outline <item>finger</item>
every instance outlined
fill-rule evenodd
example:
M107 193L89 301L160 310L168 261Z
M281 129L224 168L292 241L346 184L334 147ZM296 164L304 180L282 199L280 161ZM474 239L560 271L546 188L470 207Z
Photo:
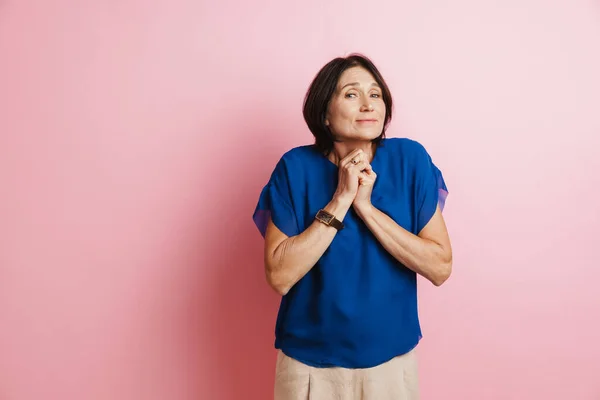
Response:
M352 159L358 161L355 164L359 162L363 152L362 149L355 149L345 157L344 157L340 163L340 165L344 166L348 164L348 163L352 163Z
M364 169L364 164L365 162L361 160L357 160L356 157L345 164L344 167L347 169L354 169L358 167L358 166L362 166L361 170Z
M377 174L371 169L372 170L365 170L363 171L370 179L375 180L377 178Z
M346 164L348 166L358 165L362 160L361 161L360 155L359 155L350 159Z
M369 164L365 161L361 161L353 165L352 163L348 164L348 168L354 171L362 172L366 167Z
M369 176L367 173L363 172L362 171L359 175L359 179L363 181L370 182L374 182L375 180L373 176Z
M374 180L370 178L363 174L362 173L359 177L359 185L364 186L368 185L372 185L374 182Z

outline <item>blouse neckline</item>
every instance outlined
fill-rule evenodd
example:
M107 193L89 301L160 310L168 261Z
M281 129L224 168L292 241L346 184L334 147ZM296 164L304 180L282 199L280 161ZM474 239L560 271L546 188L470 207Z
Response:
M373 166L378 159L379 159L381 155L380 153L385 146L385 143L386 139L383 139L380 143L376 148L375 153L373 157L373 159L370 164ZM336 168L337 170L338 166L338 165L332 162L328 157L321 153L317 151L318 155L328 164Z

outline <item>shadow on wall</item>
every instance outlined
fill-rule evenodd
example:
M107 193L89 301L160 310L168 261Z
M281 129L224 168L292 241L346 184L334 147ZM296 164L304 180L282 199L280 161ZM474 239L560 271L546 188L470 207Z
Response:
M274 328L280 297L266 284L263 262L263 239L251 218L261 190L268 180L276 162L287 149L283 143L289 141L282 137L282 126L286 126L285 119L273 121L273 111L265 115L247 115L243 112L232 112L225 121L222 133L243 132L241 141L239 137L223 140L224 145L216 150L224 154L211 169L218 171L218 179L212 179L209 198L202 206L210 208L205 211L196 237L204 238L203 269L210 280L201 285L209 291L200 294L201 300L197 306L202 317L198 327L198 334L203 337L202 353L199 357L204 370L210 370L210 385L212 389L207 394L206 387L198 387L196 392L200 397L213 400L262 399L273 399L273 389L276 354L274 348ZM307 143L313 138L308 132Z

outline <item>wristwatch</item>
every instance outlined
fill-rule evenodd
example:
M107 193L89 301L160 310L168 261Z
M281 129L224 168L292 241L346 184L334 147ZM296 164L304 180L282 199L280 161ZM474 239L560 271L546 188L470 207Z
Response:
M335 228L339 231L344 228L344 224L339 220L332 214L322 209L316 214L315 219L316 219L326 225L331 226Z

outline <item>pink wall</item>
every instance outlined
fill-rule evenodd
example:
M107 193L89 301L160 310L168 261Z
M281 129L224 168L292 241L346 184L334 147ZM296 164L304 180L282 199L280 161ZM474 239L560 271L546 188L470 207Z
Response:
M389 136L409 136L425 144L445 175L451 192L445 211L455 251L454 274L444 287L435 288L421 280L420 306L425 337L419 349L423 400L600 399L600 312L598 242L600 238L600 188L598 151L600 126L600 3L580 0L444 1L389 1L377 4L361 1L248 2L130 1L0 1L0 182L0 400L267 399L271 397L274 365L273 328L279 298L265 284L262 268L262 241L250 218L258 195L281 152L312 139L301 118L301 99L311 78L330 57L362 50L378 64L394 92L397 108Z

